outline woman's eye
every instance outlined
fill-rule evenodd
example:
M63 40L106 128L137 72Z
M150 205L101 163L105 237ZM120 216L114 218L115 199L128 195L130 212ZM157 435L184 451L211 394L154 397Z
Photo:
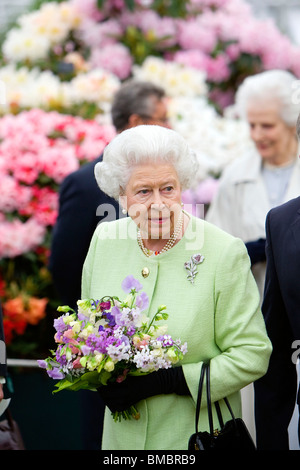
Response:
M167 186L164 190L168 192L171 192L173 189L173 187L171 186Z

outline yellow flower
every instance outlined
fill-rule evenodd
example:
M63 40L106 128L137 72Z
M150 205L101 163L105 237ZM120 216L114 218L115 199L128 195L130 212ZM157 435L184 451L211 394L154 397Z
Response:
M70 322L70 326L71 326L74 333L77 334L80 332L81 328L80 322L78 321L72 321L74 322Z
M82 331L79 335L81 338L86 339L87 339L89 335L93 333L94 327L93 329L93 325L87 325Z
M102 353L97 353L95 350L95 356L94 356L96 361L97 367L100 364L103 359L103 357L104 357Z
M175 352L171 347L170 349L168 349L167 353L166 353L168 357L171 361L172 363L176 363L178 360L177 356Z
M113 371L115 366L114 367L114 363L113 361L109 359L110 360L107 360L104 366L104 369L109 372L112 372Z

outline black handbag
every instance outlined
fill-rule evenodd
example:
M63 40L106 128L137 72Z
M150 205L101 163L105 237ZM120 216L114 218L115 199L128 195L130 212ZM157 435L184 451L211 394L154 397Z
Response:
M215 402L215 405L220 426L220 429L214 429L213 423L212 408L210 390L210 371L209 364L203 364L200 376L199 386L196 409L195 428L195 433L191 435L188 444L188 450L192 451L207 450L256 450L254 442L244 422L241 418L235 418L231 407L227 398L223 398L231 415L232 419L224 423L220 407L219 402ZM206 374L206 383L207 405L209 424L210 431L198 432L198 423L200 411L203 383Z

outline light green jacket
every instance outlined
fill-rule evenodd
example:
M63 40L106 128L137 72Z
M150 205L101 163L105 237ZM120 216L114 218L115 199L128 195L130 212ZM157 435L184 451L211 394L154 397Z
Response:
M136 404L141 416L139 420L130 420L115 423L106 408L102 448L108 450L187 450L189 436L194 432L195 406L201 367L204 360L211 359L211 388L213 401L227 396L237 416L241 414L240 389L266 373L271 352L271 344L267 336L261 311L258 290L250 269L249 257L242 241L229 235L209 223L191 216L189 224L181 241L169 251L153 258L147 258L138 247L136 236L136 226L130 218L100 224L95 231L83 269L82 288L82 298L100 298L106 295L116 295L122 300L125 296L120 283L130 274L140 281L150 300L148 315L152 317L159 305L166 304L169 317L166 321L169 334L174 338L179 338L188 345L188 351L182 362L184 374L192 396L179 396L175 394L154 396ZM187 278L188 273L184 265L193 255L199 253L205 257L204 261L197 266L197 272L193 285ZM200 415L199 430L208 429L206 404L204 400ZM144 278L141 273L145 267L150 271L148 277ZM215 416L215 427L219 424Z

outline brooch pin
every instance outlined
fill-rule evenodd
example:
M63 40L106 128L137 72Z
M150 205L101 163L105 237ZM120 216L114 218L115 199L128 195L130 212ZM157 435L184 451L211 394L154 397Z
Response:
M198 273L197 269L197 265L201 264L204 260L205 259L204 256L199 253L199 254L192 255L189 261L184 263L184 266L185 268L188 272L187 278L192 284L194 283L194 279L197 273Z

